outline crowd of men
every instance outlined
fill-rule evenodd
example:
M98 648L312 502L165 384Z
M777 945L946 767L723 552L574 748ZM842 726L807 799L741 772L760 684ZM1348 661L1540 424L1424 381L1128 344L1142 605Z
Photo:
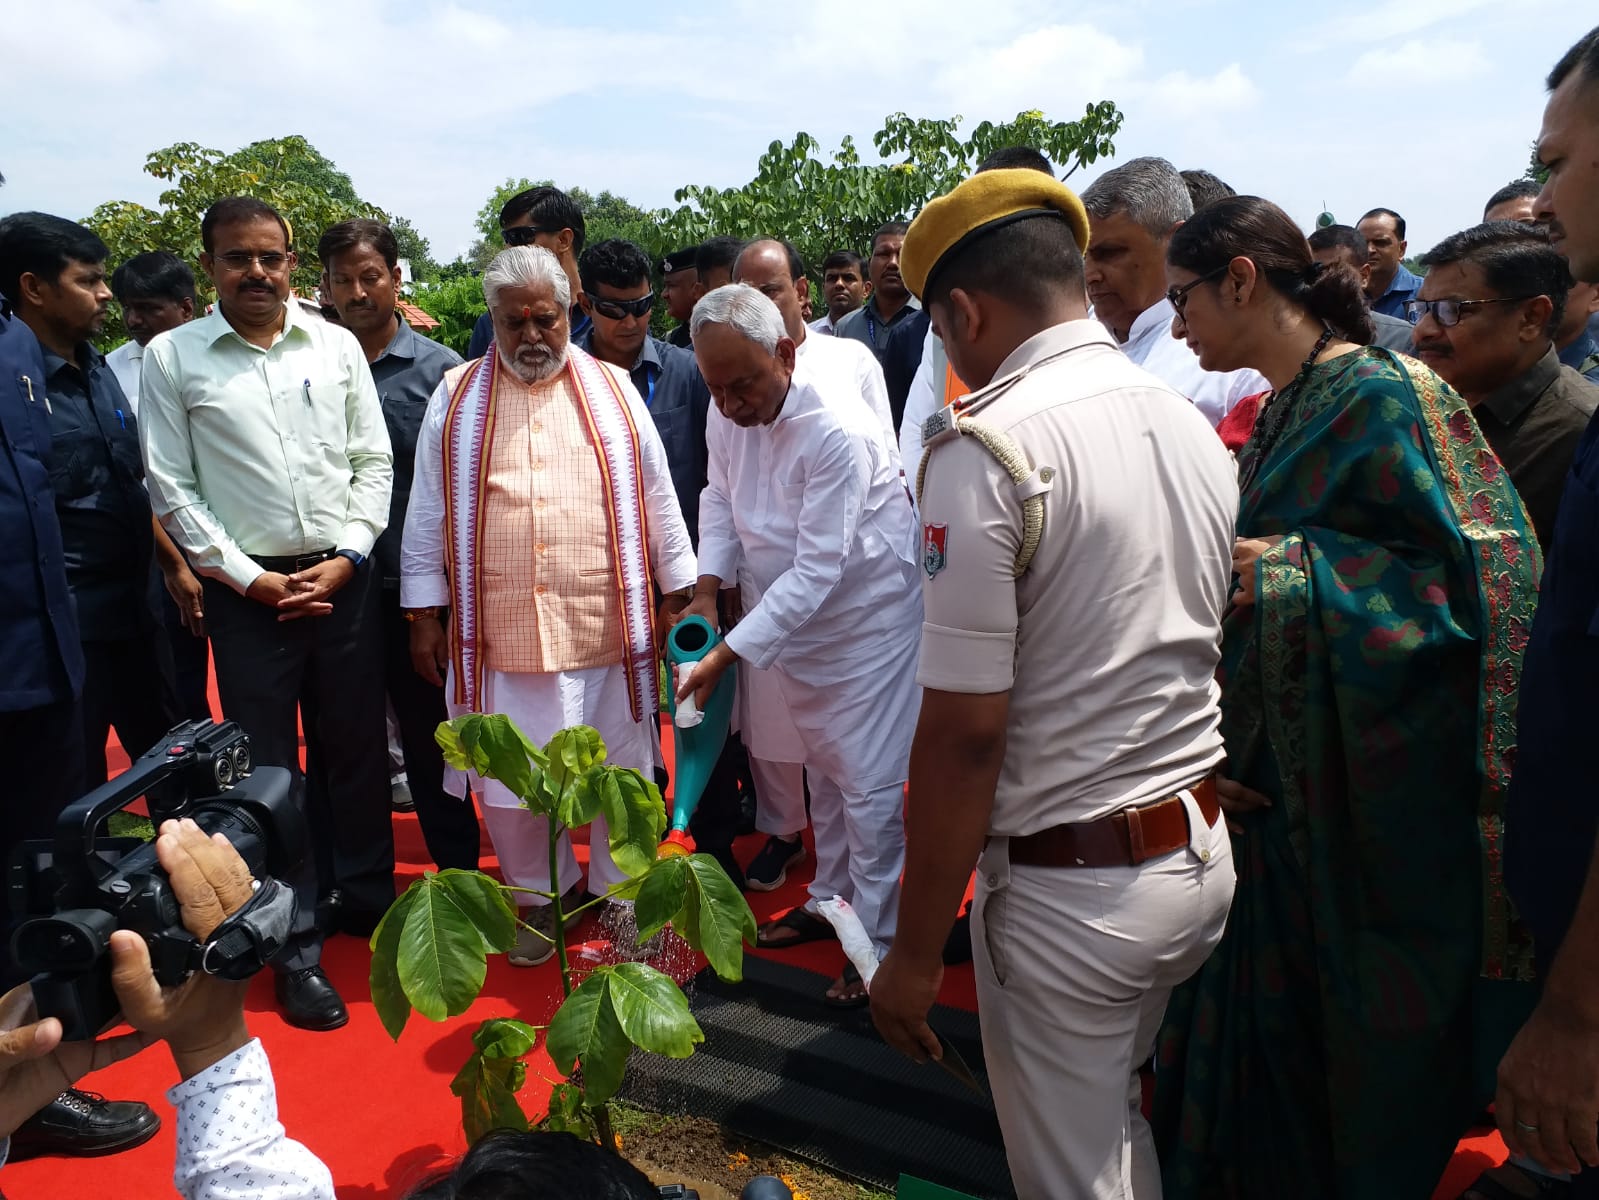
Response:
M1217 347L1185 309L1191 291L1228 268L1172 286L1177 232L1234 193L1213 175L1139 157L1072 195L1038 151L1013 146L914 218L809 265L783 237L717 237L654 261L628 241L587 242L583 212L564 192L539 186L509 199L467 360L406 324L396 238L379 222L350 220L322 232L317 302L292 294L295 242L282 215L252 196L220 198L203 216L199 264L217 299L204 307L190 265L159 249L116 264L91 229L46 213L0 219L3 621L0 743L16 776L0 818L0 854L49 835L63 806L105 779L107 734L137 756L181 719L210 716L209 661L223 714L249 732L257 762L290 768L315 850L294 875L297 921L273 968L284 1019L307 1030L337 1030L349 1014L318 962L327 935L368 936L394 897L391 740L432 859L441 867L477 868L480 815L507 882L530 890L511 964L535 967L553 954L548 891L605 897L601 921L620 940L630 925L620 869L598 850L584 875L566 838L552 870L543 827L506 787L446 770L432 732L450 714L507 712L536 743L578 722L600 730L612 763L657 772L660 635L684 615L702 615L726 634L678 690L703 697L738 664L736 728L693 830L743 888L772 891L815 845L809 900L758 931L773 950L836 936L817 904L848 898L884 964L871 990L850 966L818 998L834 1008L868 1005L888 1040L917 1057L940 1052L924 1021L945 962L975 948L986 1051L1014 1178L1021 1195L1156 1195L1136 1085L1171 994L1213 951L1226 925L1234 868L1219 810L1236 813L1217 717L1217 633L1254 569L1233 550L1239 501L1234 452L1260 443L1284 381ZM1557 67L1539 149L1550 183L1513 182L1486 200L1483 223L1448 236L1407 267L1406 220L1388 207L1308 234L1309 281L1333 270L1358 278L1372 344L1421 362L1460 396L1525 508L1560 599L1563 704L1579 715L1593 699L1594 605L1593 418L1599 391L1599 30ZM1591 787L1545 736L1532 756L1544 782L1568 781L1566 860L1519 901L1557 933L1538 953L1567 1008L1539 1007L1503 1068L1518 1174L1477 1184L1489 1198L1589 1187L1599 1156L1599 1038L1572 991L1599 972L1599 883L1583 890L1593 846ZM70 1090L12 1134L10 1154L103 1153L141 1143L160 1123L149 1106ZM103 356L94 346L113 299L132 340ZM747 862L732 855L743 820L767 836ZM979 914L956 921L975 866ZM1099 983L1065 989L1089 965ZM651 333L662 300L671 333Z

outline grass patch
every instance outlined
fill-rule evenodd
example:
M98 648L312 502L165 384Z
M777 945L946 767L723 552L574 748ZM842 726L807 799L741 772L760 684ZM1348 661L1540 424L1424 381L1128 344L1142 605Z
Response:
M152 841L156 835L154 827L150 819L125 811L112 814L107 820L106 827L108 836L117 837L134 837L144 841Z

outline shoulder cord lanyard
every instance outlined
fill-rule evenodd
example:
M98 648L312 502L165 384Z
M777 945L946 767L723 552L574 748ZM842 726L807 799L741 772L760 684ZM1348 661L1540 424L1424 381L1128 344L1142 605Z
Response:
M645 370L647 383L646 404L646 409L652 409L653 405L653 399L656 383L657 369L653 369L646 363Z

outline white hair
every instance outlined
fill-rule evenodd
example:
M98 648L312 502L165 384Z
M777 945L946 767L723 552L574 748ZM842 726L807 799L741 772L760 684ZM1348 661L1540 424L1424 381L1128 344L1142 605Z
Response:
M557 302L564 311L571 303L570 281L558 257L546 248L535 246L516 246L507 248L496 255L483 273L482 283L485 299L490 308L494 308L499 292L506 287L551 286Z
M705 295L694 307L690 321L691 338L697 338L702 328L707 325L727 326L774 355L779 341L788 336L782 316L774 302L757 289L747 284L735 283L722 286Z

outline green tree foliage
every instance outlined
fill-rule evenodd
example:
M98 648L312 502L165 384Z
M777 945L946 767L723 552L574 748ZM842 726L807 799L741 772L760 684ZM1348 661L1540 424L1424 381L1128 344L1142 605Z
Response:
M251 195L275 207L289 222L299 262L291 284L301 295L313 295L322 269L315 248L325 228L354 216L389 221L384 211L360 199L350 178L300 135L257 141L230 154L186 142L152 152L146 159L145 172L166 184L154 208L124 200L103 203L83 222L107 242L113 267L136 254L156 249L172 251L195 269L203 300L212 291L199 267L201 218L209 205L228 195ZM426 278L438 272L425 240L401 217L390 223L401 242L401 253L412 259L413 271ZM113 346L125 337L115 305L102 337L102 345Z
M688 186L676 192L677 210L658 214L669 244L692 244L714 235L751 237L767 233L792 240L811 269L834 249L849 248L865 254L874 230L888 221L911 219L927 201L945 193L969 176L988 153L1009 146L1028 146L1042 151L1063 177L1114 152L1113 139L1125 119L1112 101L1089 105L1078 121L1049 122L1039 110L1024 111L1006 123L981 122L963 139L956 133L962 119L913 119L901 113L890 116L872 140L882 162L866 164L849 136L827 162L815 137L801 131L788 146L775 140L759 161L754 179L737 189Z
M407 218L396 216L390 220L389 226L397 241L399 256L410 263L412 280L418 284L431 283L440 277L441 267L432 256L429 241L412 224Z
M606 816L611 858L629 877L600 899L635 897L638 938L646 940L669 924L726 981L741 979L743 945L754 940L756 924L746 902L714 858L704 855L657 857L666 819L660 793L639 771L606 765L606 745L593 727L577 726L559 731L539 749L505 715L466 715L438 726L437 739L450 765L502 782L533 815L546 816L551 861L560 834ZM681 990L671 978L639 962L600 965L580 974L567 957L565 929L579 909L567 912L558 891L536 892L552 905L563 1001L545 1028L501 1016L482 1023L472 1037L473 1051L451 1083L470 1140L496 1128L526 1129L529 1123L515 1095L526 1084L526 1057L543 1034L555 1069L572 1078L556 1082L548 1100L547 1127L588 1136L616 1149L607 1104L621 1083L633 1049L685 1059L704 1038ZM476 871L428 872L395 901L373 934L370 982L374 1006L389 1035L398 1040L413 1010L436 1022L465 1012L482 992L488 953L503 953L514 947L520 922L513 896L528 890L505 886Z
M464 357L468 350L472 331L477 320L486 309L481 279L472 274L458 274L416 287L409 299L441 324L428 335L445 344Z
M1533 143L1530 150L1528 165L1524 173L1524 177L1533 180L1541 185L1547 182L1548 171L1539 158L1536 143Z

